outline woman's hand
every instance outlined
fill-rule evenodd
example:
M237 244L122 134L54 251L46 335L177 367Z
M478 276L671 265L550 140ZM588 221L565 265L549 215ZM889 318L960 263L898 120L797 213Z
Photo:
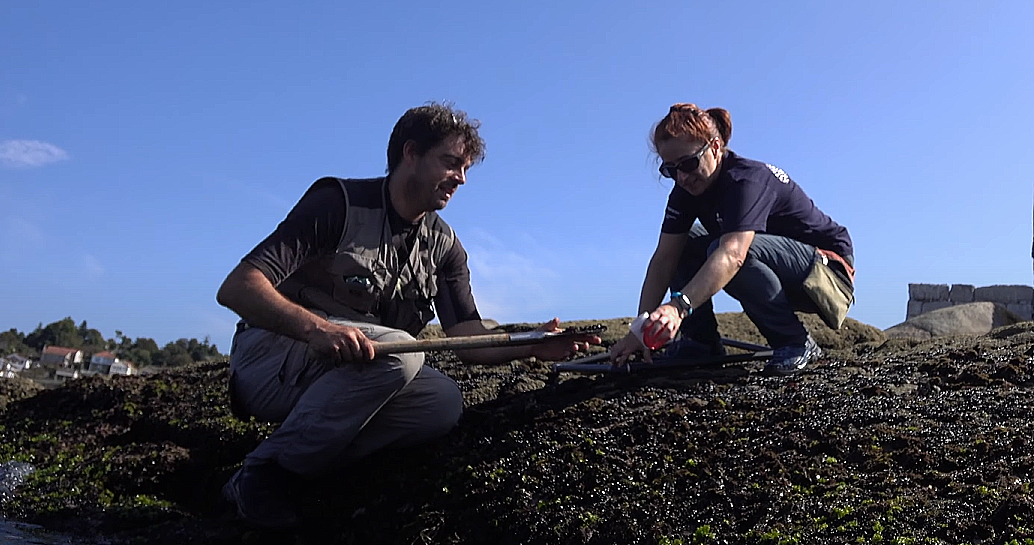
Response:
M682 322L682 318L680 310L669 304L663 304L650 314L646 322L643 326L643 337L647 344L658 348L674 339Z
M626 336L613 345L610 350L610 357L612 364L616 367L624 365L633 354L640 353L644 361L652 362L651 351L645 347L633 333L629 332Z

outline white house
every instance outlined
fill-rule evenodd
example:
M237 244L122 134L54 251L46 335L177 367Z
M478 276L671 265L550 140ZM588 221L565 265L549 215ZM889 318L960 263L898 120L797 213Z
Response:
M17 368L14 364L4 359L0 358L0 378L12 378L16 376L20 373L21 369Z
M43 351L40 360L41 365L57 368L62 367L67 368L76 366L83 362L83 352L79 349L54 346L46 346Z
M30 359L16 354L12 354L5 357L0 357L0 377L9 378L16 376L23 371L27 369L31 369L34 362Z
M107 351L102 351L92 355L88 369L88 374L109 374L111 371L111 366L119 361L119 358L111 352Z
M55 373L55 379L61 382L66 382L67 380L80 378L81 374L80 370L78 369L58 368Z
M135 375L140 373L134 363L127 361L121 361L117 360L109 366L109 374L114 375Z

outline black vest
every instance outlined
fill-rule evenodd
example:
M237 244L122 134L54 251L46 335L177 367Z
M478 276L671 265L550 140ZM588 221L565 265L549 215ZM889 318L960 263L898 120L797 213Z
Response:
M364 180L338 180L346 200L345 226L335 252L324 256L296 271L278 286L279 291L297 304L330 316L379 324L406 331L415 336L434 318L433 299L437 292L437 266L456 240L454 232L435 212L427 212L419 224L408 256L400 256L393 244L388 218L387 181L384 177ZM378 184L379 199L369 199L372 188L368 184Z

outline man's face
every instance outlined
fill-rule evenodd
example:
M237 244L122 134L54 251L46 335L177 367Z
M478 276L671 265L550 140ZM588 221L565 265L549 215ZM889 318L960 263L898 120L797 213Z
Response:
M454 135L447 138L437 145L429 149L421 156L414 156L414 168L413 175L407 188L416 203L425 211L440 210L446 206L459 186L465 183L465 175L470 162L465 153L463 141L460 137Z

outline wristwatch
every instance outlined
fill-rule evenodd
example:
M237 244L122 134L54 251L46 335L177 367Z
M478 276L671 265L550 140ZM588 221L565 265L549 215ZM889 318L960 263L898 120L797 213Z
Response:
M687 316L692 313L692 303L689 297L681 292L677 291L671 293L671 300L668 302L680 311L680 317L684 319Z

